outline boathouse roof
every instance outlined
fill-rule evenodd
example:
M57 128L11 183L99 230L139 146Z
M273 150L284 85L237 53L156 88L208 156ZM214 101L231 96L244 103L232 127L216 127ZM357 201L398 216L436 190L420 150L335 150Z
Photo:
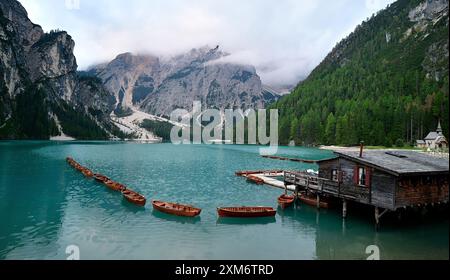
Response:
M359 157L359 152L351 151L344 151L334 152L339 156L354 161L371 166L377 169L382 170L395 176L429 175L448 174L449 172L449 159L430 155L422 152L408 151L377 150L375 151L365 151L362 158Z

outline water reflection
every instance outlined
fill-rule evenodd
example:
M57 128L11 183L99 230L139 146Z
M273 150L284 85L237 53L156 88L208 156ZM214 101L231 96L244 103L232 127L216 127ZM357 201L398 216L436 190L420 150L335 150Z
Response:
M117 199L121 201L121 206L123 207L126 212L135 213L133 214L141 213L146 211L146 208L141 206L135 205L129 202L119 194L117 198Z
M158 218L158 219L167 221L174 222L182 224L196 224L201 222L201 217L199 216L193 218L191 217L182 217L166 214L156 210L153 210L152 213L153 217Z
M356 208L347 219L342 219L339 210L318 210L313 207L303 206L295 209L288 209L278 212L283 226L302 226L302 232L315 232L315 241L316 258L322 260L348 259L363 260L369 256L365 253L367 246L376 245L381 249L381 259L439 259L439 256L448 255L448 240L432 237L447 235L448 222L444 219L433 221L429 219L421 221L416 219L413 226L398 228L398 222L388 218L384 222L380 231L376 232L371 213L358 212ZM427 255L424 248L436 248ZM437 251L440 242L443 247Z
M223 217L219 218L218 217L217 224L228 225L265 225L273 223L276 223L276 218L274 217L253 218L221 218Z
M2 164L0 171L0 218L1 222L0 231L0 259L21 259L50 258L56 255L58 246L55 241L60 233L62 223L64 219L67 203L67 190L61 186L68 184L65 167L54 161L48 161L46 165L42 165L41 159L34 154L34 150L48 146L48 144L37 142L25 142L18 145L10 145L3 143L0 149L0 162L9 164Z

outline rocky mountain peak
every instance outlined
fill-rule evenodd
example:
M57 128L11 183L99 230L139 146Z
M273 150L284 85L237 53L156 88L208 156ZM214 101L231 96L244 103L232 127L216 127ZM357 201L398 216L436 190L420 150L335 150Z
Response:
M410 11L409 16L410 20L414 22L417 22L425 20L432 20L434 19L441 14L446 10L448 11L449 0L426 0L421 3L415 8Z
M115 95L118 102L116 112L120 115L132 108L142 110L152 114L168 116L174 109L181 108L190 109L194 101L203 101L208 107L223 108L261 108L279 97L275 93L263 90L262 83L253 66L238 65L229 63L219 63L219 59L230 54L221 51L219 46L213 48L205 46L171 57L158 57L151 55L134 55L130 53L121 54L108 64L101 65L91 68L90 73L102 79L109 90Z
M140 65L159 63L158 58L158 57L151 55L135 55L129 52L121 54L120 54L113 60L109 63L109 67L129 67L127 68L137 67Z
M8 28L11 32L15 32L17 34L16 39L18 44L27 50L30 47L41 38L44 33L41 26L35 24L28 18L28 14L24 7L17 1L13 0L2 0L0 3L0 9L2 13L4 18L8 20Z
M61 135L67 135L76 138L89 138L104 139L108 138L109 129L114 130L109 118L115 102L109 93L98 79L78 77L76 59L73 52L76 44L67 32L55 30L45 34L40 26L32 23L22 5L17 0L0 0L0 139L47 139L52 136Z
M45 34L34 44L32 46L28 55L29 61L29 67L32 80L35 81L43 78L52 79L60 77L77 71L77 66L76 59L73 53L75 45L75 43L70 35L63 31L52 31L52 32Z

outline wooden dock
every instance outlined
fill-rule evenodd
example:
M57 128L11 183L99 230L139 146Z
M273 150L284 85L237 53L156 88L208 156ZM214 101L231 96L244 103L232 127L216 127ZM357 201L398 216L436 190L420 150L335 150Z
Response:
M318 160L301 159L299 158L292 158L277 156L267 156L263 155L262 157L268 159L278 160L283 161L289 161L301 163L314 164L318 163Z
M295 185L285 185L285 183L277 178L280 177L284 177L284 173L271 173L267 174L253 174L252 176L259 178L264 181L264 184L285 190L287 188L288 191L290 191L294 192L296 188L295 189ZM244 176L242 177L246 177L248 176Z
M315 197L310 197L306 196L304 192L300 192L300 188L294 184L286 184L286 174L294 174L291 172L276 172L276 173L269 171L268 172L260 171L261 173L255 175L255 171L247 171L248 175L240 175L245 178L250 176L255 177L263 181L265 185L281 189L281 190L288 191L292 192L299 200L308 205L312 206L316 206L319 208L329 208L329 204L322 200L317 201ZM310 186L314 187L313 180L308 180L311 182ZM279 177L283 177L284 179L283 181L278 179ZM307 175L312 177L314 175ZM311 174L306 172L305 174ZM245 170L243 173L246 174Z

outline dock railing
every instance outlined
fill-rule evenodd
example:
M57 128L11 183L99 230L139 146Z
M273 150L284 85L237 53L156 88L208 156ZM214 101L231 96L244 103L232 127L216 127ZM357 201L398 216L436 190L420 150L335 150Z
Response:
M296 185L301 187L307 190L312 190L319 193L326 193L336 195L340 195L340 186L339 182L336 182L325 178L321 178L315 175L312 175L306 172L297 172L285 171L284 176L284 181L287 183Z
M305 172L293 172L285 171L284 178L285 184L292 184L304 190L312 191L319 194L325 194L333 196L338 198L342 198L357 201L363 203L370 203L371 201L370 189L365 187L355 186L343 184L339 182L324 178Z

